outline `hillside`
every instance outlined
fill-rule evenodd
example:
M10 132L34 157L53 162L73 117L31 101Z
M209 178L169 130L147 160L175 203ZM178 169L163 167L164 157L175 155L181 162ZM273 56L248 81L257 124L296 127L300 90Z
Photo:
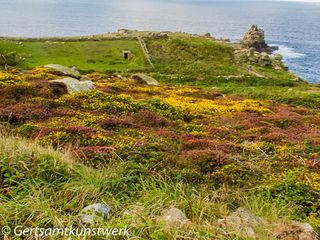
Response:
M67 66L75 66L84 71L122 71L128 69L142 69L147 67L142 51L137 41L124 39L122 40L93 41L76 41L72 42L68 41L33 41L29 40L23 41L0 40L0 51L5 52L15 52L25 59L20 65L21 68L28 69L43 65L55 63L61 64ZM122 50L130 50L135 57L132 61L129 62L124 60L121 54Z
M38 46L29 63L27 59L15 67L0 71L0 118L2 129L0 140L1 179L0 206L0 225L13 226L17 225L50 227L54 226L81 225L78 214L85 206L95 203L105 203L112 208L111 218L98 223L102 226L131 226L131 238L144 239L252 239L241 232L228 232L217 222L241 207L248 209L254 214L264 219L264 224L254 228L256 239L284 239L282 233L288 231L293 220L310 223L316 231L320 229L320 176L319 172L320 134L320 87L308 84L285 70L237 59L232 44L208 37L179 34L163 36L142 36L154 67L149 66L141 49L136 49L133 58L122 62L114 73L107 63L94 63L88 68L85 61L78 55L51 57L41 59L43 48ZM51 79L64 79L67 75L42 66L49 63L76 65L83 75L83 79L92 81L95 86L93 90L68 94L65 88L52 84ZM165 210L175 206L185 213L190 223L179 226L161 222L159 218ZM142 71L160 81L159 86L152 86L137 80L132 74ZM120 41L104 39L90 43L114 47L114 56L121 56L122 49L108 41ZM70 50L82 55L87 53L79 45L87 42L71 42L67 45ZM32 51L35 43L23 43L25 52ZM15 42L0 44L0 51ZM136 46L136 40L128 40L132 46ZM73 44L82 50L69 48ZM279 226L287 230L280 231ZM20 48L12 48L18 52Z

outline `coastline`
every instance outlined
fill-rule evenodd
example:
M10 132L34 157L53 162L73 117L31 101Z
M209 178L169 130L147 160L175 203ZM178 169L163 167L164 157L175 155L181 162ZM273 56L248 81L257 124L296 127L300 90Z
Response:
M169 37L183 37L202 38L206 39L211 40L218 43L225 43L233 47L236 52L239 47L241 43L241 39L236 42L229 39L216 38L209 33L203 34L196 34L185 32L159 31L143 31L127 29L120 29L115 32L111 32L98 34L89 35L69 36L63 36L41 37L20 37L0 36L0 41L10 41L19 42L20 45L23 42L44 42L53 43L76 42L95 41L132 40L136 40L140 43L139 39L166 39ZM266 45L268 49L267 52L270 57L274 57L275 55L279 55L277 52L277 46L271 44L270 46ZM296 79L315 85L317 85L317 82L308 82L307 80L303 79L296 73L290 70L289 70L291 74L296 75ZM151 66L153 65L147 54L145 49L141 47L144 51L146 58ZM282 64L282 56L279 63L281 68ZM256 52L254 53L260 55L260 53ZM254 74L254 72L250 71L249 72ZM256 76L260 76L257 73Z

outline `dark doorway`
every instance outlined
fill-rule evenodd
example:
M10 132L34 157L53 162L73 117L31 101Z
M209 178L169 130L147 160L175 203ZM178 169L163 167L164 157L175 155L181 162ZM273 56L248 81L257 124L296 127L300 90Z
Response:
M123 51L123 57L126 61L127 60L131 58L131 52L129 51Z

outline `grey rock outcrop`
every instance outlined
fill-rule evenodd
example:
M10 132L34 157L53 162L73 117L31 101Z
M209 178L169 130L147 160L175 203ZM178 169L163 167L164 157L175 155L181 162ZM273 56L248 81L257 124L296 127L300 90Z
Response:
M50 85L55 86L60 85L64 85L66 88L68 93L73 93L80 92L89 91L95 88L95 87L94 83L90 80L80 81L78 79L72 78L65 78L63 79L58 79L49 81Z
M80 212L80 216L81 222L85 223L86 224L93 224L98 220L107 217L111 210L112 209L108 206L104 204L100 203L95 203L97 204L93 204L86 207Z
M123 212L123 218L124 218L129 222L131 227L138 227L142 222L143 224L146 217L147 219L147 217L146 213L148 212L145 207L137 205L132 207L129 209Z
M307 223L294 222L290 224L284 224L278 225L275 229L273 234L276 239L287 240L315 240L319 239L317 234L314 230L311 225Z
M180 209L176 208L171 208L164 211L164 213L159 217L159 221L169 225L184 225L188 223L189 221L189 220L186 216Z
M222 219L219 219L218 222L219 226L223 228L226 233L232 233L239 236L255 238L256 236L256 228L261 225L265 222L260 218L254 215L248 210L244 208L240 207L235 212L228 216Z
M281 70L288 71L288 66L283 63L282 60L282 55L278 54L269 54L266 52L259 52L257 51L253 48L248 49L244 48L240 48L237 46L235 46L235 51L234 49L235 58L239 61L243 61L244 59L247 63L252 64L257 64L264 67L271 67L277 70Z
M231 234L240 237L257 239L257 230L262 228L266 228L270 223L263 219L254 215L248 210L244 208L240 207L235 212L228 216L222 219L218 220L219 226L224 230L225 234ZM274 224L272 230L273 239L290 240L317 240L318 236L316 232L309 223L293 222L288 223Z
M257 25L253 25L250 29L245 35L243 39L238 43L234 44L234 52L235 60L242 63L245 62L250 64L259 65L265 67L271 67L277 70L281 70L288 71L288 66L283 63L281 54L274 54L272 53L280 48L273 46L268 46L265 40L264 30L259 29Z
M79 71L74 67L70 68L70 67L63 66L58 64L50 64L43 66L50 69L51 69L64 75L79 79L81 78L81 75Z
M158 86L159 84L157 80L145 74L141 73L138 73L133 75L130 77L140 83L144 83L148 85Z
M261 52L265 52L270 53L278 49L277 48L277 47L269 47L265 41L265 35L263 30L258 28L258 26L253 24L247 33L246 32L243 39L240 43L243 48L247 48L248 49L252 48L256 51Z

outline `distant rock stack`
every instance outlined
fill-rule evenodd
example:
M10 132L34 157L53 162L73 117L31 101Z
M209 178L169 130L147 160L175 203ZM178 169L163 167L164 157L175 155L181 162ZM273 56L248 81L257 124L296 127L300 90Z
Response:
M278 50L279 48L275 46L268 46L265 41L265 37L263 29L259 29L257 25L253 25L250 29L245 35L242 41L239 43L234 44L234 50L235 60L239 62L245 62L251 65L259 65L265 67L271 67L277 70L281 70L288 71L288 66L282 62L282 56L279 54L274 54L274 51Z
M278 48L276 47L271 47L266 44L265 39L265 35L263 30L258 28L258 26L256 25L252 25L252 26L248 32L245 35L243 39L240 43L243 48L252 49L255 51L260 52L264 52L271 53L276 50L278 50Z

